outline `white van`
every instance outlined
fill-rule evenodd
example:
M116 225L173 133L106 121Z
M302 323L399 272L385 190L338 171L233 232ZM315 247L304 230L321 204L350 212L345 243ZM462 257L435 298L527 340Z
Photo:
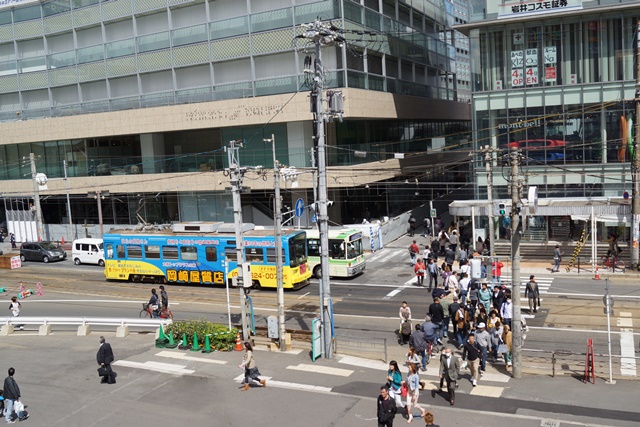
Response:
M96 264L100 266L104 266L104 257L103 240L94 238L86 238L73 241L72 248L72 258L75 265L79 265L83 263Z

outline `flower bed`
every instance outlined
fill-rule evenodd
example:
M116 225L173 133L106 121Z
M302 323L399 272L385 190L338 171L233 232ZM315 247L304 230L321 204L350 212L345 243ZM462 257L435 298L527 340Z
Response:
M198 320L190 321L176 321L166 327L165 335L173 334L175 341L181 341L185 333L189 347L193 345L194 333L197 333L198 346L203 347L207 336L209 336L211 349L221 351L230 351L234 349L238 330L234 328L230 330L224 325L206 321Z

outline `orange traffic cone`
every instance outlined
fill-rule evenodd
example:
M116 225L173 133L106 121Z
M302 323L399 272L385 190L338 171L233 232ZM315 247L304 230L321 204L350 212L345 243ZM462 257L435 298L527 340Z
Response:
M236 351L242 351L243 349L242 340L241 342L240 332L238 332L237 335L235 350Z
M598 266L596 266L595 275L596 276L592 279L595 280L601 280L598 269Z
M61 239L61 244L64 245L65 243L64 235Z

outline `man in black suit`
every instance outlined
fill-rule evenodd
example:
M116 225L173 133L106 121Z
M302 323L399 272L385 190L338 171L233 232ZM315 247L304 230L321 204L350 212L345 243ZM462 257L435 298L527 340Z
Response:
M114 357L112 349L109 343L106 343L104 336L100 336L100 345L99 349L97 353L97 362L100 366L105 368L106 372L101 381L101 383L105 383L112 384L116 383L115 377L115 373L111 370L111 364L114 360Z

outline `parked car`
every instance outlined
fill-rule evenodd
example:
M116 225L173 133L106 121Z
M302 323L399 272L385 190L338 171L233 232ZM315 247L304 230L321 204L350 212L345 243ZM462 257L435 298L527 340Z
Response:
M21 244L20 251L20 257L22 262L29 261L41 261L47 263L50 261L58 261L65 260L67 256L66 252L59 246L56 243L45 241L39 242L26 242Z
M532 139L513 142L503 145L503 148L506 154L515 147L522 151L523 156L529 159L529 163L534 163L538 162L542 163L555 162L561 162L565 160L566 155L565 151L567 143L563 140L541 139ZM527 163L526 160L522 163Z

